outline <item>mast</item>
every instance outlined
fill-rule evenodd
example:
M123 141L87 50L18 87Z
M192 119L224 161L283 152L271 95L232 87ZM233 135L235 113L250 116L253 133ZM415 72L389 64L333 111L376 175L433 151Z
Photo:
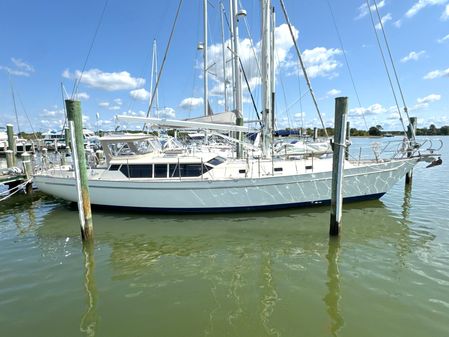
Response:
M271 142L271 139L275 125L275 18L276 20L274 6L272 6L270 12L271 12L270 38L271 45L270 52L270 70L271 102L271 116L270 120L271 122L269 130L270 140Z
M272 119L271 115L272 111L272 95L271 74L272 76L271 68L272 64L271 57L272 59L271 51L272 53L271 42L271 34L270 32L272 23L270 10L271 8L271 0L261 0L261 11L262 43L261 59L262 69L262 102L263 112L262 119L263 123L262 136L262 151L265 156L269 156L269 148L271 143L272 125Z
M203 67L204 89L204 116L208 116L209 107L208 96L208 71L207 67L208 59L208 55L207 51L208 47L207 34L207 27L208 23L207 18L208 11L207 10L207 1L209 0L203 0L203 11L204 25L203 30L204 28L203 55L203 61L204 65Z
M221 15L221 24L222 44L222 53L223 71L223 75L224 95L224 111L227 112L228 110L227 86L227 82L226 61L226 49L225 45L224 24L224 6L222 1L220 1Z
M158 68L157 59L157 44L156 39L153 40L152 57L151 77L150 82L150 93L151 95L155 94L155 111L158 115L159 111L158 98L158 89L157 87L154 94L153 91L153 87L154 79L157 78L157 66Z
M241 74L239 62L239 42L238 23L238 19L237 0L230 0L233 2L232 7L232 20L233 42L233 62L235 92L234 95L234 111L237 118L243 118L242 107L242 97Z

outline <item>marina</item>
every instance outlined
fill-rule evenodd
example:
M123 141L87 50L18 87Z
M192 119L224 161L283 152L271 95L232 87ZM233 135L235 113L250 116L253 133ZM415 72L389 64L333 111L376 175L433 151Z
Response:
M449 112L444 87L448 72L445 51L449 38L445 24L449 19L449 1L414 1L406 5L388 1L356 0L335 4L328 0L313 2L282 0L215 0L147 2L138 0L133 4L82 1L78 3L28 6L13 2L7 5L9 16L0 11L0 18L14 34L0 38L0 317L1 336L210 336L281 337L304 336L417 336L445 337L449 335L449 248L448 207Z

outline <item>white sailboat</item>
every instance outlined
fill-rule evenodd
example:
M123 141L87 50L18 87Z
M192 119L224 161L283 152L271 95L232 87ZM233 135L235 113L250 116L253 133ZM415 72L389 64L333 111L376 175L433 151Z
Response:
M222 156L213 150L196 152L188 148L171 151L152 145L153 136L143 135L101 138L106 158L105 164L88 169L90 198L92 205L163 212L214 212L274 209L325 204L330 202L332 173L332 158L302 155L292 156L276 155L272 149L272 118L273 70L270 7L270 0L262 0L263 30L263 50L262 54L264 103L261 153L242 142L237 156ZM412 148L407 141L405 147L399 147L392 158L365 160L346 160L344 164L343 195L345 201L376 199L383 195L421 160L432 160L432 153L427 153L415 142ZM77 202L75 174L71 166L59 166L40 171L34 177L34 182L41 191L69 201ZM248 128L243 126L216 124L206 121L185 121L138 117L128 117L129 120L167 127L242 132L249 132ZM237 118L241 113L241 88L237 85L234 102ZM234 1L233 18L237 15L237 1ZM233 71L239 73L238 67ZM236 79L241 76L234 74Z

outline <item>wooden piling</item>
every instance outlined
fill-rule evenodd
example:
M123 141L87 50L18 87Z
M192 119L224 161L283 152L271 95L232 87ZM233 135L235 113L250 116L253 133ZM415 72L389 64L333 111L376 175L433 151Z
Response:
M33 172L31 160L31 155L27 152L25 152L21 155L24 172L27 180L29 180L32 178ZM32 184L33 183L29 182L26 184L25 191L26 189L26 194L31 194L32 192Z
M84 145L83 133L82 116L80 101L72 100L65 100L68 119L71 137L72 149L72 158L75 169L76 183L78 194L78 207L80 215L82 240L93 240L93 226L89 192Z
M6 150L5 153L7 164L7 168L11 168L15 166L14 163L14 154L12 150Z
M16 143L14 135L13 125L12 124L8 124L6 125L7 129L8 147L8 149L12 151L13 153L13 166L17 165L16 164L16 159L15 157L17 152Z
M407 128L407 137L409 141L409 146L413 148L415 141L414 135L416 135L417 123L417 117L410 117L410 123ZM405 184L407 185L411 184L413 179L413 169L406 173ZM407 157L411 157L413 149L410 149L407 153Z
M345 129L347 114L348 112L347 97L337 97L335 103L335 121L334 126L335 130L334 141L332 177L331 204L330 229L328 233L332 236L338 236L340 231L341 226L342 208L343 196L342 185L343 187L344 154L346 135L346 127Z
M316 127L314 127L313 132L313 141L316 141L318 137L318 128Z

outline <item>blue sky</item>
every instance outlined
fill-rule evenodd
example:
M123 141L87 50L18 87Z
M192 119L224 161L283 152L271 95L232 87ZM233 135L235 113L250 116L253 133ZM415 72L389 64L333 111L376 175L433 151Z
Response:
M97 0L61 1L1 0L0 6L0 126L10 123L16 125L10 83L14 87L21 130L45 131L60 128L64 118L61 91L61 82L70 94L82 68L102 12L105 2ZM333 125L334 96L348 96L350 101L350 119L352 126L361 129L379 124L387 130L401 130L398 114L364 0L330 1L343 42L344 53L333 23L327 0L284 0L313 84L327 126ZM152 1L136 0L129 1L109 0L78 90L87 127L95 129L97 125L102 129L115 129L114 116L118 114L140 115L146 113L149 103L152 45L156 38L160 66L179 0ZM418 126L449 125L449 0L377 0L410 115L418 116ZM199 116L203 113L202 51L197 49L198 42L202 41L202 0L184 0L159 87L159 116L185 118ZM298 75L298 64L278 0L273 0L276 9L277 105L277 127L320 126L302 75ZM259 1L241 0L241 4L248 14L240 23L241 58L259 108L261 93L253 49L260 50ZM222 60L219 0L209 0L209 53L211 105L215 112L223 111ZM255 119L255 112L245 91L244 116L248 119ZM360 99L358 104L345 61L346 54Z

